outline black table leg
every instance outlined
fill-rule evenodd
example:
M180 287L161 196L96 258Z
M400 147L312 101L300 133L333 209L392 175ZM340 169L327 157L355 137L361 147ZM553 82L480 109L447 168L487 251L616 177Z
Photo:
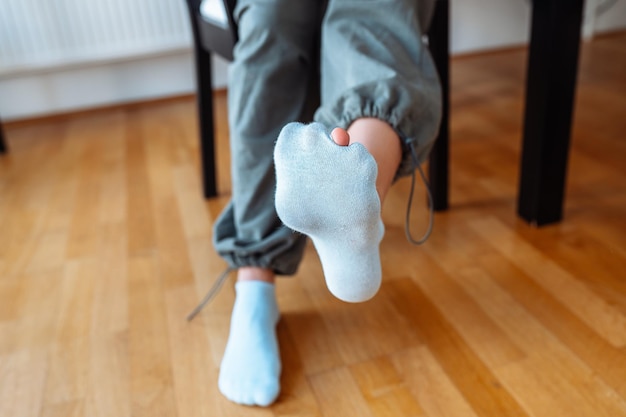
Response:
M437 212L448 209L449 181L449 82L449 0L438 0L436 6L428 34L430 51L436 66L442 87L442 118L439 133L429 158L429 179L432 195L434 208Z
M543 0L533 2L531 38L529 54L526 94L526 101L518 208L518 214L531 224L542 225L560 221L562 217L565 184L576 83L581 29L584 0Z

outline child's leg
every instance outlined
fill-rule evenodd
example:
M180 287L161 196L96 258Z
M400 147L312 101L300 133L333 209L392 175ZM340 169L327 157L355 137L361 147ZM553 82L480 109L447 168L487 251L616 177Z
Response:
M319 22L318 0L304 0L296 3L288 0L239 0L235 9L239 38L234 51L234 59L229 71L228 108L231 154L232 199L230 203L217 219L214 229L214 243L217 251L232 267L256 266L273 270L280 274L294 274L301 258L304 240L282 224L276 214L274 206L275 173L272 156L275 140L282 127L288 122L299 119L305 107L309 78L317 74L314 46Z
M415 168L411 152L415 152L420 162L426 158L435 137L440 118L440 91L435 69L426 47L422 42L417 6L415 0L374 0L366 2L347 2L338 0L330 2L324 20L322 44L322 105L314 117L321 125L288 125L279 136L275 151L277 186L276 202L279 215L286 225L311 237L319 254L329 288L336 296L347 301L363 301L373 296L382 281L378 247L384 231L380 217L380 203L395 176L411 173ZM348 128L351 143L360 143L365 146L345 146L345 135L341 130L333 134L334 142L323 126Z
M229 99L229 115L232 168L232 200L215 224L214 239L216 250L233 267L239 268L236 299L232 314L229 338L220 369L219 388L225 396L235 402L250 405L269 405L279 394L280 359L275 329L278 313L273 284L274 273L288 275L294 273L301 258L305 242L303 237L295 233L280 222L274 208L275 173L272 156L275 140L280 130L287 122L298 119L303 110L310 76L317 73L313 48L319 28L319 0L239 0L235 11L239 32L239 41L235 48L235 59L230 68Z

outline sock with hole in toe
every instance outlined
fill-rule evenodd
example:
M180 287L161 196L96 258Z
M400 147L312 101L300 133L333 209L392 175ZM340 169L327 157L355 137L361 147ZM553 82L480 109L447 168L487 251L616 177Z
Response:
M309 124L291 123L283 128L277 140L274 153L277 183L275 204L278 215L282 222L292 229L307 235L312 239L320 259L328 288L337 298L349 302L366 301L375 295L381 285L381 271L379 245L384 233L384 228L381 218L381 205L376 189L377 163L365 147L358 143L347 146L339 146L331 138L325 127L318 123Z

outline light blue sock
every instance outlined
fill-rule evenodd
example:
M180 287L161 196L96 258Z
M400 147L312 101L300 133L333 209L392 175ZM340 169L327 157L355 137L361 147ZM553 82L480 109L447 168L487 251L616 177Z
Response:
M268 406L277 399L280 389L280 380L281 365L276 330L279 313L273 284L257 281L241 281L236 284L236 297L231 318L230 333L221 366L218 384L220 390L225 397L234 402L246 405Z
M377 165L370 153L359 143L341 147L335 144L324 126L318 123L309 124L291 123L283 128L277 140L274 153L277 183L276 196L276 207L278 215L285 225L310 237L319 255L328 288L339 299L350 302L360 302L372 298L380 288L381 272L379 245L384 233L384 227L381 218L381 205L376 189Z

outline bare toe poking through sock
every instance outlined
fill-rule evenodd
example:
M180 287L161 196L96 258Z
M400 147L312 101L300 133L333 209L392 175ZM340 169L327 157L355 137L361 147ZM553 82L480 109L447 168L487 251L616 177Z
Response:
M288 227L307 235L312 239L321 261L328 289L337 297L347 302L359 302L367 300L374 296L380 287L381 273L379 244L385 231L380 217L381 207L376 188L377 164L365 147L358 143L348 146L342 144L350 137L344 129L335 129L331 137L320 123L307 124L291 123L284 127L277 141L274 155L277 181L276 207L279 217Z
M331 133L331 137L336 144L342 146L348 146L350 142L350 137L348 133L345 129L337 127L337 128L333 129Z

